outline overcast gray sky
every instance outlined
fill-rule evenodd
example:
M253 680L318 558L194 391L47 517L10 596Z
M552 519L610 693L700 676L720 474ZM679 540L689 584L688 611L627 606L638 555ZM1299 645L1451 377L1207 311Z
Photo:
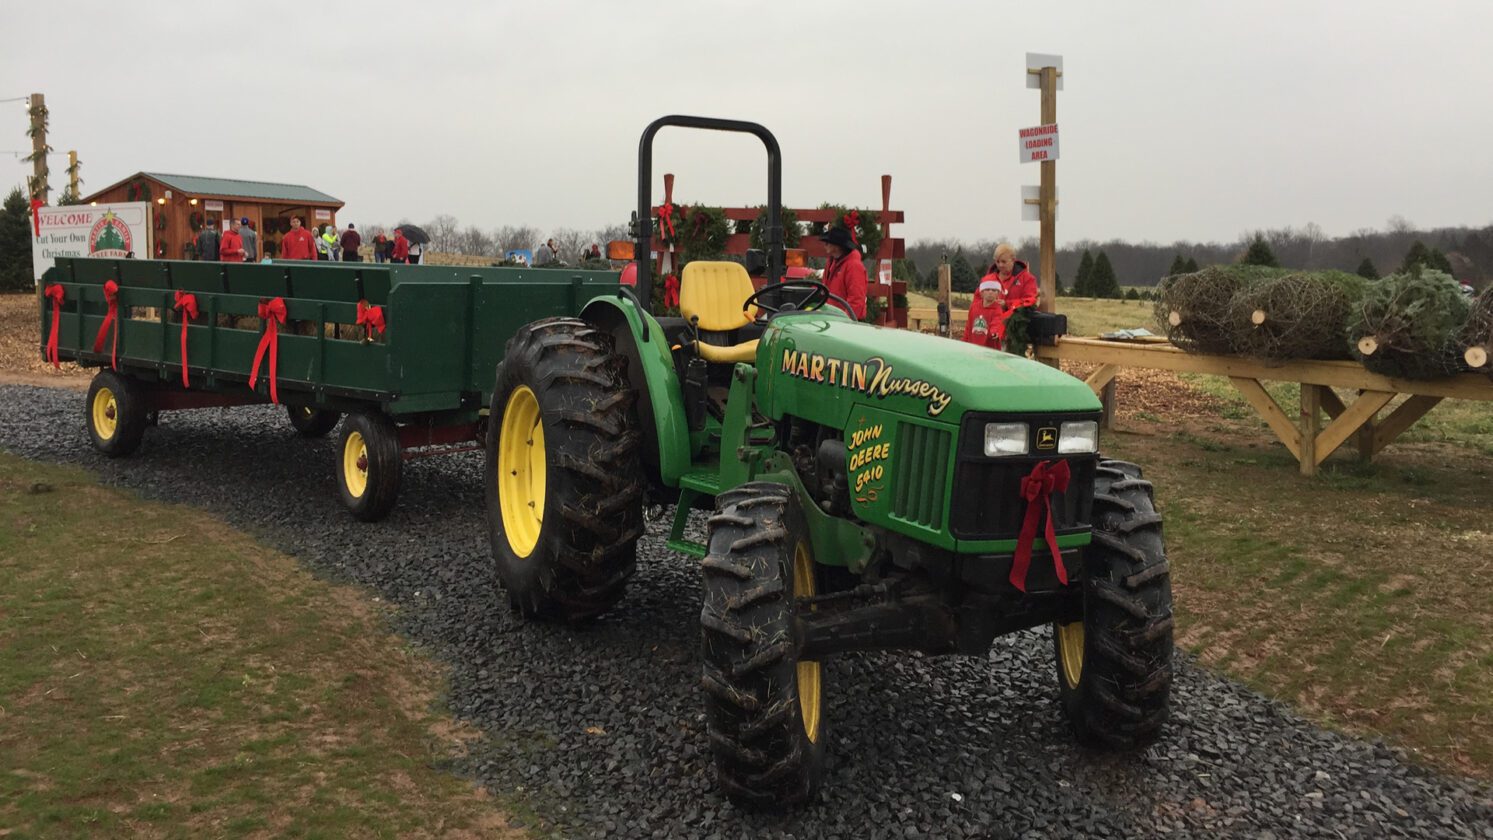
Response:
M141 170L310 184L347 202L343 222L421 220L449 212L466 224L590 228L624 220L635 201L637 137L651 118L672 112L758 120L776 133L783 148L786 203L879 206L879 175L893 174L892 206L908 212L903 237L1017 238L1036 234L1036 223L1020 221L1019 186L1038 183L1037 164L1017 164L1017 128L1039 123L1038 93L1023 87L1027 51L1063 54L1066 84L1057 104L1061 135L1059 239L1232 240L1246 229L1317 222L1330 236L1384 223L1397 213L1422 226L1493 223L1493 48L1493 4L1468 2L837 2L603 2L117 3L7 1L1 12L0 99L42 91L52 112L53 185L62 184L66 149L79 150L86 193ZM660 136L655 172L678 174L676 201L717 205L763 203L765 158L754 140L676 130ZM24 103L0 103L0 150L27 149ZM23 184L27 168L7 153L4 183Z

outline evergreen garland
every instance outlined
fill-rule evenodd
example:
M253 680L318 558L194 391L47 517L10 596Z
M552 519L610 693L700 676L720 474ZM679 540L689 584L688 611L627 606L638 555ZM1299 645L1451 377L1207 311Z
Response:
M883 237L879 221L879 211L870 211L824 203L818 208L835 211L835 221L831 223L815 222L811 227L811 234L816 237L823 235L830 226L840 226L852 231L855 241L861 248L863 256L876 259Z
M801 242L803 233L796 214L791 208L782 207L780 211L784 244L785 248L798 248ZM762 233L768 222L768 214L766 205L761 205L756 220L751 223L749 227L750 247L754 249L765 250L766 246Z

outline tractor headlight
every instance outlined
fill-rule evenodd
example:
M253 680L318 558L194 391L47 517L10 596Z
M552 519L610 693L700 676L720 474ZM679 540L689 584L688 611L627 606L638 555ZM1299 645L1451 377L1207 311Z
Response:
M1024 423L989 423L985 425L984 450L985 456L996 457L1027 455L1029 448L1029 426Z
M1098 446L1098 421L1087 421L1070 421L1061 423L1058 450L1060 454L1096 453Z

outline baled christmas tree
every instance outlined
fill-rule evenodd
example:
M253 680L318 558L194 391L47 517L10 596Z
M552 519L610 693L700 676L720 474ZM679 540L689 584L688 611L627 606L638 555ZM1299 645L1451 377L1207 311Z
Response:
M1370 284L1363 298L1350 315L1348 333L1352 351L1369 370L1388 376L1410 379L1432 379L1457 372L1462 366L1460 340L1468 322L1470 307L1457 282L1443 271L1422 268L1409 273L1395 274Z

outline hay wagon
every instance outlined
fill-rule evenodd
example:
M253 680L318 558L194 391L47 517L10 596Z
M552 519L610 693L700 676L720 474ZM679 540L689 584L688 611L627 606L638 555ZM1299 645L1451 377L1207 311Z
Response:
M113 458L133 454L160 412L267 403L284 405L294 431L309 438L327 435L341 423L336 468L342 501L357 518L376 521L395 504L404 459L480 448L495 369L503 357L505 341L523 325L545 317L578 314L586 302L606 292L621 293L616 272L304 262L261 264L62 258L43 277L40 313L43 357L99 369L88 392L84 415L94 447Z

